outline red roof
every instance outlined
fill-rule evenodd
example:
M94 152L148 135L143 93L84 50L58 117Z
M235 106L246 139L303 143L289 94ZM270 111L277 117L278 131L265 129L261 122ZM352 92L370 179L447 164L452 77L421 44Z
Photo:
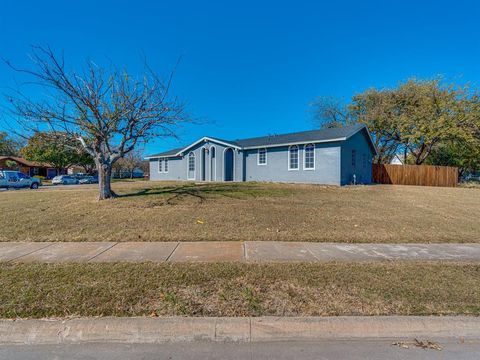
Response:
M5 160L12 160L20 164L30 167L52 167L52 165L51 164L33 161L30 161L20 157L10 156L0 156L0 161Z

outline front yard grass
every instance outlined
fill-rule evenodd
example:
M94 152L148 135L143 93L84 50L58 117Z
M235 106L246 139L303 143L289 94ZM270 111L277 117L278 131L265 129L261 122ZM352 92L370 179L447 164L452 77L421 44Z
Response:
M304 263L290 264L241 264L237 263L191 264L118 263L114 264L0 264L0 318L30 318L84 316L165 316L176 315L199 316L318 316L341 315L449 315L453 314L480 315L480 264L433 263L382 263L352 264L339 263L319 264Z
M480 188L444 188L382 185L347 187L289 184L249 183L199 183L134 181L130 182L114 182L113 188L121 197L112 201L98 202L96 184L77 187L49 187L36 191L5 191L0 194L0 241L208 241L251 240L385 243L480 242L480 223L478 216L480 205Z

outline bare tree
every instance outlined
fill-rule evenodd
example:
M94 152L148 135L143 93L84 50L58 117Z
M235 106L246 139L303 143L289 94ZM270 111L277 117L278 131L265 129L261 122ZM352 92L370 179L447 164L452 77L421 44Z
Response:
M133 178L134 172L137 169L141 169L143 162L142 152L138 150L134 150L126 155L126 156L118 160L114 167L114 171L117 177L125 177L126 174L128 177Z
M31 84L41 87L48 96L42 100L35 100L18 91L8 97L12 114L16 115L25 129L32 131L48 130L60 134L64 133L76 139L94 159L99 178L99 199L108 199L116 196L111 187L112 165L132 151L138 146L145 143L154 137L175 137L175 128L179 123L187 120L183 105L169 94L173 72L166 81L160 79L146 64L143 76L137 79L125 70L120 71L115 69L107 71L91 61L87 62L85 69L79 73L67 70L63 56L58 56L48 47L34 46L31 58L34 66L30 69L16 67L7 61L8 65L16 71L29 75L32 79Z
M313 100L313 101L310 105L313 117L315 124L322 128L335 128L344 126L349 124L353 121L350 119L348 107L344 104L338 99L331 97L319 96Z

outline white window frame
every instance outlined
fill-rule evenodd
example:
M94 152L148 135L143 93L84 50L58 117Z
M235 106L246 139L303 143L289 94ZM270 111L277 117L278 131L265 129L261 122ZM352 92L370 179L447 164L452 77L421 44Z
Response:
M193 152L189 152L187 158L187 180L195 180L196 172L196 156L194 152L192 151ZM190 160L192 154L194 156L192 156L194 164L193 168L193 178L191 178L189 177L190 171Z
M300 148L298 145L294 144L295 145L290 145L288 149L287 155L288 167L288 171L299 171L300 167ZM291 168L291 149L294 147L296 147L297 151L297 168Z
M315 144L311 143L304 145L303 165L303 169L308 171L315 170L315 157L316 149ZM313 167L307 168L306 165L306 151L308 146L312 146L313 148Z
M169 163L168 158L164 158L163 169L163 173L168 173L169 171Z
M158 158L157 171L159 173L168 173L168 158L161 157L163 158Z
M257 152L257 165L262 166L267 165L267 149L265 148L259 148ZM265 162L263 163L260 162L260 151L263 150L265 151Z

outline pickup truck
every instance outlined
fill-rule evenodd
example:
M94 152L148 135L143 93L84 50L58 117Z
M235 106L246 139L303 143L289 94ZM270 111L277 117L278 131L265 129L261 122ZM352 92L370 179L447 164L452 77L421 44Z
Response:
M18 171L6 170L0 170L0 188L24 188L37 189L41 185L41 181L37 178L33 178Z

